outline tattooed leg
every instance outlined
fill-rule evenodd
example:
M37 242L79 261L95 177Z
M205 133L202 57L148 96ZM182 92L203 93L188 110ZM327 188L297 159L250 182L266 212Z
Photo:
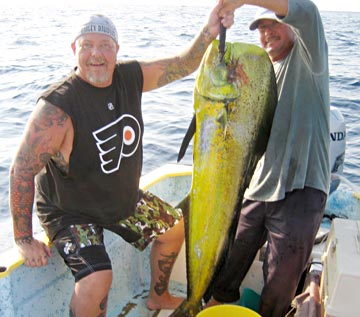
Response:
M154 291L160 296L164 294L168 287L168 285L172 269L173 266L177 257L178 253L173 253L169 255L164 255L162 254L163 259L160 259L158 263L160 273L158 281L155 281Z
M147 302L147 307L152 310L157 309L174 309L180 305L184 298L175 297L169 294L168 288L170 277L174 264L183 242L184 236L183 220L178 224L164 234L160 236L154 241L151 252L151 281L149 295Z
M112 274L111 270L105 270L101 271L95 272L85 277L76 283L74 293L71 300L70 307L70 317L87 317L91 316L106 317L108 294L110 289L112 278Z
M76 317L76 314L70 306L69 317Z
M108 296L107 296L100 302L99 309L99 313L95 316L98 317L106 317L107 306ZM75 308L70 307L69 316L70 317L77 317L80 316L75 313Z

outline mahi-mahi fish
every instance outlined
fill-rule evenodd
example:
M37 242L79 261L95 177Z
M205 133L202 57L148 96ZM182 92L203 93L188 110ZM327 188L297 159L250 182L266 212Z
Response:
M219 263L231 239L230 230L237 221L239 216L238 204L242 201L245 190L248 186L258 161L265 151L277 102L276 82L273 67L266 52L258 46L244 43L226 43L226 51L219 55L218 40L214 40L203 57L196 80L194 89L195 135L193 150L193 175L191 189L187 199L182 205L189 209L185 213L187 284L187 299L170 315L180 317L193 317L201 310L203 297L210 284Z

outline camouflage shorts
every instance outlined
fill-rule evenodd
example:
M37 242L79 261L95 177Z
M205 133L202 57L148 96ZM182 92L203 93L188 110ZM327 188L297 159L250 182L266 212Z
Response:
M179 222L182 218L182 210L179 208L175 208L158 197L149 192L145 191L141 200L137 204L136 210L134 216L131 216L126 219L119 222L118 225L125 228L129 229L133 232L138 234L141 238L131 244L140 250L146 249L144 248L159 235L164 233Z
M76 280L77 281L95 271L106 270L111 269L111 263L103 241L103 228L110 230L121 235L127 241L140 250L144 250L148 244L154 240L159 235L164 233L179 222L182 218L182 213L181 209L173 207L156 196L148 192L144 192L142 198L138 203L134 215L113 225L105 226L101 226L93 224L75 224L61 230L54 239L53 242L65 262L70 268Z

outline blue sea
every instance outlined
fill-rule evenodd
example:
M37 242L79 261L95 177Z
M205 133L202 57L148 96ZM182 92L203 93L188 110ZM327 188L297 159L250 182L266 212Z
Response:
M10 2L0 7L0 36L1 40L0 53L0 253L13 245L12 238L12 226L8 205L8 173L12 158L19 142L27 120L34 107L39 94L52 83L68 75L75 62L70 46L78 19L93 13L102 13L109 16L118 27L120 46L118 58L123 60L134 59L142 60L168 56L180 51L188 45L203 24L212 5L210 0L208 6L190 6L120 5L117 0L104 2L88 2L92 5L70 5L65 8L59 4L35 5L31 2L21 6L12 6ZM360 13L350 12L321 12L326 31L329 49L331 105L340 110L345 119L347 131L344 176L356 186L360 187L359 167L360 159L360 39L359 35L360 23ZM183 137L192 117L193 109L192 96L195 74L155 91L143 94L143 112L145 125L143 174L148 172L166 163L176 163L177 154ZM255 11L253 7L245 6L237 11L235 24L227 33L227 40L259 44L257 32L250 32L247 26ZM192 160L191 146L182 162L190 164Z

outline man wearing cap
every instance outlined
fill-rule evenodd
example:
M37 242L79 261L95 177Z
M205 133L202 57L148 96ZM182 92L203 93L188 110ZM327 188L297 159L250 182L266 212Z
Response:
M150 193L139 190L139 180L141 175L143 122L141 112L141 92L158 88L192 73L198 66L207 47L218 34L221 22L227 28L233 24L233 10L218 14L223 0L219 0L210 14L207 23L188 48L177 56L146 62L117 62L116 58L119 48L117 31L111 20L102 15L91 16L79 29L71 46L77 60L77 65L69 77L53 85L41 95L25 129L25 133L12 164L10 172L10 206L13 219L15 241L26 265L33 267L47 265L50 250L48 246L33 237L31 216L34 198L38 217L48 236L74 275L75 287L70 306L70 316L106 316L107 299L112 279L112 267L103 242L103 228L111 230L142 251L153 240L151 255L151 282L147 305L149 309L172 309L178 306L182 300L169 294L168 287L170 274L183 240L184 232L181 210L172 207Z
M310 256L314 240L322 218L329 188L330 170L328 149L329 145L329 92L328 51L321 18L317 8L310 0L225 0L222 10L235 9L245 4L261 6L250 26L251 30L258 29L261 45L267 52L274 66L278 87L278 103L266 152L259 162L245 195L234 243L229 256L216 281L212 297L206 306L237 301L240 297L239 288L258 251L265 244L265 257L263 265L264 285L261 295L259 313L264 317L282 317L286 315Z

